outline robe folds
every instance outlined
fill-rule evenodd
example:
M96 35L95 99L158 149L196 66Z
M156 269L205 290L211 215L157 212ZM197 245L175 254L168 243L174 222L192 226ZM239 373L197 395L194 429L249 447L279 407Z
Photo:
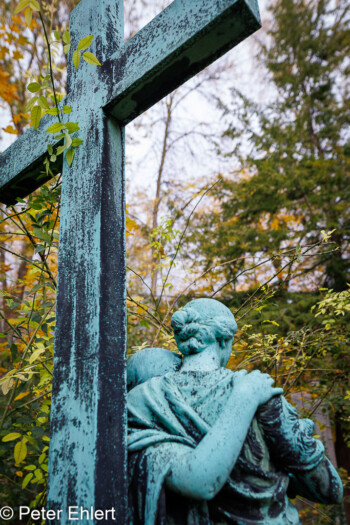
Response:
M238 459L227 481L219 493L209 501L194 500L175 493L166 487L166 478L174 464L196 447L201 440L213 426L230 396L234 394L236 373L223 368L213 372L173 372L161 377L155 377L131 390L128 395L128 465L129 487L129 525L257 525L299 525L298 512L287 496L290 481L317 467L324 457L324 445L313 437L314 424L311 420L298 418L296 410L280 395L273 398L258 410L252 422Z

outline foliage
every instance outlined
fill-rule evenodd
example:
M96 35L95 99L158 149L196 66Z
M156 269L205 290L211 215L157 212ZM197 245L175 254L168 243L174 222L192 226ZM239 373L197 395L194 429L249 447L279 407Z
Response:
M201 217L197 224L201 233L197 240L200 251L208 266L217 260L230 260L249 255L253 258L263 254L277 253L290 245L303 242L314 243L322 239L322 231L332 231L331 239L338 245L336 251L305 260L299 280L300 288L308 286L307 279L313 279L315 287L323 285L339 290L343 290L349 275L349 170L350 164L349 135L349 104L348 59L350 47L349 14L348 2L342 0L335 3L324 0L301 2L290 0L276 0L270 9L272 20L265 39L259 50L259 63L263 62L270 80L269 103L258 104L234 90L231 102L226 108L220 101L228 126L223 138L225 146L218 144L221 153L240 161L240 169L224 180L216 189L216 209L206 217ZM282 261L276 257L273 263L275 269L281 272L278 277L283 280ZM238 260L234 266L234 273L244 266L244 262Z
M259 153L247 157L235 148L245 168L238 181L219 180L200 189L194 184L189 198L180 183L169 197L171 215L159 220L154 228L142 227L127 213L129 241L128 312L129 354L143 347L157 345L176 350L170 324L172 312L197 294L216 297L225 301L236 315L240 327L230 365L233 369L257 366L273 374L288 394L300 391L309 392L316 405L321 401L328 407L335 426L340 421L344 432L350 430L346 371L349 367L349 290L318 292L316 284L320 279L314 268L325 269L327 276L337 276L330 270L335 247L334 240L340 245L342 272L347 251L345 170L348 165L348 155L340 125L345 126L346 103L341 92L334 96L335 86L342 74L344 52L337 45L346 40L341 30L346 23L346 12L342 19L336 10L337 24L332 31L343 35L331 42L327 29L320 34L325 40L324 51L331 50L326 58L318 58L303 69L303 59L309 59L309 51L300 57L297 68L285 59L294 55L288 50L279 62L278 74L270 70L280 90L280 100L266 109L257 108L241 96L242 119ZM1 210L0 237L0 264L3 271L1 300L2 312L0 337L1 361L2 417L0 435L0 490L3 503L15 507L30 502L34 508L45 501L55 312L55 297L60 195L60 181L58 177L15 207ZM59 72L44 60L35 74L31 74L29 89L34 95L29 109L35 124L46 111L61 117L70 110L60 105L54 94L55 81L63 93ZM282 17L283 9L300 10L299 16L317 28L322 27L325 3L319 2L316 15L311 4L279 1L275 5L275 21L288 24L285 39L278 40L271 28L270 37L290 51L291 41L297 50L302 37L301 24L292 24ZM54 30L57 13L53 12L48 41L49 49L60 41L66 54L71 51L69 34L62 26ZM298 295L288 290L289 283L306 271L315 273L315 286L311 292L304 282ZM66 150L79 143L69 143L70 135L78 131L76 127L69 129L59 120L49 132L60 133ZM90 34L80 42L72 57L75 67L92 40ZM312 122L321 139L322 155L312 138L307 117L309 105L313 112ZM158 296L150 285L150 273L157 270L162 280ZM331 64L330 84L321 98L317 90L325 81L327 64ZM267 63L279 60L272 47L265 50ZM249 119L256 108L260 126L253 128ZM305 77L308 92L298 94L300 79ZM235 142L237 130L231 126L225 136ZM179 261L185 257L194 264L183 271ZM62 152L48 148L49 161ZM26 23L25 12L16 15L18 24ZM5 101L15 107L17 92L13 91L14 96ZM308 188L305 194L298 193L299 182ZM15 60L9 46L5 60ZM329 202L330 190L335 207L334 216ZM315 31L311 31L310 42L316 46ZM39 25L32 19L33 30L39 32ZM319 524L328 520L317 513ZM296 31L294 41L288 29ZM42 46L46 35L40 36Z
M49 185L43 186L38 193L32 195L20 205L7 211L2 209L4 217L0 225L2 240L6 240L7 251L9 257L6 269L7 280L3 284L2 289L3 309L0 339L2 372L8 371L0 379L0 385L3 395L1 399L0 443L1 469L1 499L15 508L29 498L35 506L45 498L47 470L49 431L49 418L55 315L54 309L55 303L59 219L60 179L58 178ZM29 246L25 256L17 252L24 238ZM20 279L14 272L19 259L23 265Z
M4 0L0 17L0 101L3 107L9 110L13 122L4 128L3 132L21 135L30 124L30 111L26 109L29 93L26 88L29 81L34 78L38 79L46 74L47 60L42 27L35 16L30 19L32 9L28 7L23 11L13 14L18 4L17 0ZM67 24L67 14L76 4L78 0L60 0L60 10L57 9L57 0L49 1L42 0L40 4L43 18L47 27L54 28L60 31L62 26ZM64 59L58 52L57 48L52 50L55 59L54 76L55 82L59 92L64 91ZM37 7L36 2L32 6Z

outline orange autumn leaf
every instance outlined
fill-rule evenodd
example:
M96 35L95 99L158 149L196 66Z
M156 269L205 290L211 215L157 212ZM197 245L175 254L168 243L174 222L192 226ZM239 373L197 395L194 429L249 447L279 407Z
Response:
M22 121L20 120L25 120L30 118L30 115L27 113L21 113L21 112L16 115L13 116L13 121L15 125Z
M19 25L23 24L23 21L20 15L13 15L11 18L12 22L15 24Z
M20 51L16 50L15 50L13 54L13 59L15 60L19 60L23 58L23 54Z
M3 131L10 134L18 134L18 130L15 128L9 125L5 128L2 128Z
M8 103L11 104L12 100L18 100L18 97L16 93L17 90L15 85L9 83L9 74L6 72L0 69L0 97Z

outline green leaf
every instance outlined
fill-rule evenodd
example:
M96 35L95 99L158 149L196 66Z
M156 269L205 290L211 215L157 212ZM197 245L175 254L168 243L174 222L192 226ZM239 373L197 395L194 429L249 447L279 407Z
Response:
M35 130L38 128L42 115L42 111L40 106L34 106L31 111L31 121Z
M41 95L38 100L38 103L41 108L46 110L51 108L50 107L49 104L46 98L42 95Z
M20 12L26 8L29 5L30 1L31 0L21 0L17 6L14 11L14 14L16 14Z
M63 139L65 136L65 134L64 133L60 133L60 134L54 137L56 141Z
M32 21L32 15L33 13L32 9L28 8L25 12L25 20L28 27L29 27Z
M67 162L69 166L71 166L73 162L75 154L75 150L74 148L70 148L67 152L66 157Z
M78 44L78 50L84 50L88 48L91 44L94 37L93 35L89 35L80 40Z
M74 138L72 141L72 145L73 147L77 147L81 145L84 141L82 139L78 138Z
M66 114L71 113L72 109L71 106L66 105L64 106L62 111Z
M33 230L34 236L46 242L51 242L51 236L46 232L37 228L33 228Z
M3 437L2 440L4 442L9 442L17 439L22 436L21 435L20 433L10 433Z
M66 44L65 46L64 44L63 50L65 54L65 55L69 55L68 54L70 50L71 46L70 44Z
M30 471L34 471L37 467L35 465L31 464L32 465L28 465L24 467L24 469Z
M51 155L53 154L53 149L52 145L48 144L47 146L47 150L50 156Z
M61 131L64 127L65 126L61 123L55 123L46 130L49 133L57 133Z
M36 0L31 0L30 2L30 6L33 10L38 11L40 11L40 5L38 1Z
M63 153L66 149L66 147L67 146L63 145L57 148L57 150L56 155L58 156Z
M101 64L95 55L90 52L85 52L83 55L83 59L89 64L99 66L101 66Z
M29 359L29 364L35 363L34 362L35 360L45 352L45 348L39 348L33 352Z
M33 473L28 473L23 480L22 485L22 489L25 489L33 477Z
M58 30L56 30L54 31L54 35L56 39L56 40L60 40L61 36L60 38L60 34Z
M70 121L65 124L65 128L67 129L69 134L71 134L79 130L79 124L74 122L70 122Z
M51 155L50 160L50 162L56 162L57 158L57 156L55 155Z
M41 88L40 84L36 82L32 82L34 83L30 83L27 87L28 90L33 93L39 91Z
M75 50L72 57L73 63L76 69L78 69L80 62L81 58L81 54L80 51L76 50Z
M64 31L62 38L64 43L69 44L70 44L71 40L69 32L67 31L68 30Z
M28 103L25 107L25 112L30 111L37 101L38 100L38 96L34 96Z
M47 114L52 115L58 115L59 113L58 109L56 108L51 108L47 110Z
M66 133L65 136L65 146L67 150L72 144L72 139L68 133Z
M14 456L15 462L16 464L20 464L24 460L27 455L27 447L25 438L22 439L22 440L15 445L14 452Z

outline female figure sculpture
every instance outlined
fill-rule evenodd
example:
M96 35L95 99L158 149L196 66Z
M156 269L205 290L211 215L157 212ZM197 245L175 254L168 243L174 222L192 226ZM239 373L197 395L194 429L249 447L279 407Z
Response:
M184 358L180 370L172 357L168 372L163 376L167 350L155 358L160 364L160 374L147 380L147 366L143 365L143 382L131 389L128 395L129 509L129 523L135 525L190 525L235 524L294 525L299 524L298 512L287 497L299 494L316 502L338 503L342 496L342 485L338 474L325 455L323 444L312 437L314 424L309 420L298 418L296 411L282 396L283 389L273 387L273 378L256 370L248 375L245 371L233 372L224 368L229 360L233 339L237 326L232 314L223 304L211 299L198 299L189 303L171 318L177 345ZM152 363L150 376L157 374Z

